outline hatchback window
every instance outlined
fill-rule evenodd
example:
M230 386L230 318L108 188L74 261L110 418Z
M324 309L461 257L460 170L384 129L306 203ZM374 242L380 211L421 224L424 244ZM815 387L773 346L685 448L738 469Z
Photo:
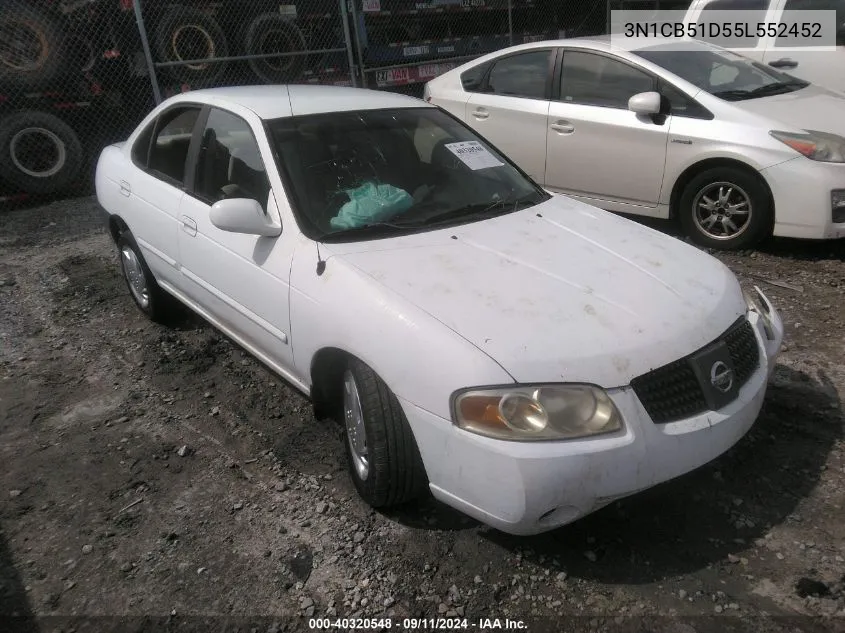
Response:
M488 92L500 95L522 97L538 99L546 99L552 50L542 50L512 55L497 61L491 69L488 79Z
M191 107L186 109L175 109L164 114L159 118L150 152L148 165L149 169L179 184L184 184L186 162L194 128L200 113L200 108Z
M756 11L767 11L769 4L769 0L714 0L705 5L701 11L709 11L713 10L718 11L733 10Z
M786 0L784 11L804 11L815 10L836 11L836 34L837 38L836 43L839 45L845 45L845 0ZM786 35L778 38L775 44L776 47L812 47L812 38L797 38Z
M804 88L809 84L745 57L727 51L702 44L691 50L687 44L681 51L672 45L663 45L637 50L636 54L717 97L730 101L740 101L787 93Z
M226 198L247 198L256 200L266 209L270 186L266 171L256 140L248 123L238 116L217 108L211 110L203 134L197 166L195 194L210 204Z
M561 102L616 108L627 108L630 97L642 92L654 90L655 81L651 76L628 65L605 56L577 51L566 51L564 55L561 76Z
M744 11L741 17L744 21L747 18L751 24L763 21L769 6L769 0L713 0L702 8L702 19L698 21L700 26L707 23L707 13L713 11L728 11L733 10L740 11ZM754 29L749 29L751 32L748 37L743 37L738 41L742 48L755 48L759 40ZM729 38L725 38L725 45L728 45Z
M436 108L409 108L405 109L341 112L270 120L267 125L279 166L288 186L292 205L301 229L312 239L356 240L426 230L451 224L477 221L512 212L548 199L548 195L494 148L483 141L467 126Z

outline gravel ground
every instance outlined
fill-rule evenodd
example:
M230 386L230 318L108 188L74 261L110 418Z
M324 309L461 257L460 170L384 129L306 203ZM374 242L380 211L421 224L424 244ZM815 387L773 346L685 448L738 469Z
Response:
M621 630L687 633L718 631L845 631L845 548L842 391L845 386L842 303L845 292L844 242L821 244L776 240L759 251L720 256L746 284L759 283L779 307L787 325L787 343L758 424L731 452L704 468L551 533L526 539L500 534L431 501L390 514L375 513L359 500L346 474L339 427L314 418L308 401L196 317L169 329L149 323L130 301L93 199L85 198L0 215L0 616L39 617L34 621L0 619L0 630L52 630L40 616L151 616L170 627L193 622L241 624L245 630L308 630L308 617L393 618L393 629L431 628L432 621L402 628L402 618L468 618L468 630L496 630L480 619L522 620L531 631ZM263 617L250 629L243 618Z

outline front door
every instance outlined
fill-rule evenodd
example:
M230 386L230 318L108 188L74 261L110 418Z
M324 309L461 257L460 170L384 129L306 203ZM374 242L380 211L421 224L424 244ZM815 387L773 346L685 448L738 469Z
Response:
M628 99L638 93L656 90L656 80L646 73L614 57L603 54L569 49L564 52L561 69L560 95L551 104L547 120L547 151L545 183L549 189L585 199L610 210L627 210L622 205L634 205L645 208L655 208L660 198L668 141L669 117L657 118L640 116L628 110Z
M261 359L289 372L293 366L289 313L289 274L295 239L292 231L276 237L264 237L223 231L214 226L209 218L212 203L225 198L249 198L257 200L267 213L279 220L279 210L266 173L265 162L250 124L242 117L226 110L211 108L205 124L196 165L193 185L183 200L179 216L180 227L179 236L181 271L191 295L210 318L236 337Z

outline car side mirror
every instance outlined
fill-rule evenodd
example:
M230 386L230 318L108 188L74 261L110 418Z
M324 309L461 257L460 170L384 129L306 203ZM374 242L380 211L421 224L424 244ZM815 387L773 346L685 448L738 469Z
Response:
M281 226L269 218L259 203L255 199L241 198L234 198L221 200L213 204L210 211L210 219L213 225L222 231L269 237L274 237L281 234Z
M661 112L662 98L658 92L652 91L637 94L631 97L628 102L628 109L638 115L642 115L647 116L659 114Z

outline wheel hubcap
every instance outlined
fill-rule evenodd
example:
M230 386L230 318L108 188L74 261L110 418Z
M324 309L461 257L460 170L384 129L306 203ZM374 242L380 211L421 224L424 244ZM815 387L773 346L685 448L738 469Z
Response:
M127 246L124 246L121 251L121 261L125 276L128 282L131 293L138 304L144 309L148 308L150 302L149 293L144 273L139 260L133 250Z
M350 370L346 370L344 377L344 416L347 438L351 451L353 466L361 480L366 480L369 470L368 450L366 432L357 384Z
M720 240L733 240L749 228L752 211L751 198L741 187L729 182L717 182L709 184L700 190L693 202L694 221L697 229L710 238Z

